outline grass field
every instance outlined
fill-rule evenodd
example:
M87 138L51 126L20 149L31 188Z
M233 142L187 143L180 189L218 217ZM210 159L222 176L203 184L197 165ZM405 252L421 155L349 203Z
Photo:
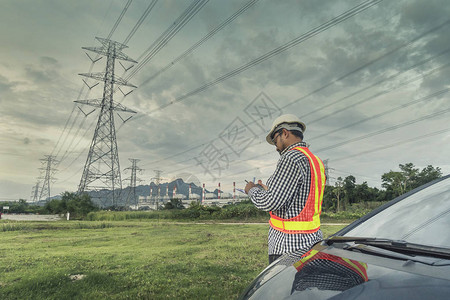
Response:
M268 225L179 224L170 222L148 221L124 221L106 222L84 221L34 222L14 222L1 220L0 225L0 299L235 299L245 287L267 264L267 237ZM325 236L333 233L344 226L322 226Z

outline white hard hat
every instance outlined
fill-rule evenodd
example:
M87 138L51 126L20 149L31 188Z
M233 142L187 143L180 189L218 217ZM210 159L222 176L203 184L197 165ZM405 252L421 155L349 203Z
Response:
M273 121L272 127L270 131L266 137L266 141L270 144L274 144L272 141L272 136L274 132L282 128L284 128L288 130L294 130L301 131L302 133L306 131L306 126L303 122L302 123L298 117L292 114L286 114L278 117Z

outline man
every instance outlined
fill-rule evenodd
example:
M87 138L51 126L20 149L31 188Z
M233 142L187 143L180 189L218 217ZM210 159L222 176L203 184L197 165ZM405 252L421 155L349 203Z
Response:
M246 185L245 191L257 208L270 212L270 225L268 243L269 264L285 253L296 251L307 252L311 246L322 239L322 233L320 229L320 217L325 181L324 167L320 159L311 153L303 141L303 134L306 128L305 124L292 114L287 114L276 118L266 139L268 143L276 146L276 150L281 154L275 171L264 186L260 179L257 184L250 182Z

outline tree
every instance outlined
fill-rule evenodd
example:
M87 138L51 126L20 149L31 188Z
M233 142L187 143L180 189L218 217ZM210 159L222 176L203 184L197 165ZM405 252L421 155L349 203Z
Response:
M329 210L336 210L336 208L334 202L334 191L333 193L334 187L327 185L326 184L324 191L322 206L322 210L326 211Z
M428 167L423 168L421 172L418 175L415 184L414 188L420 186L424 184L432 181L441 177L442 177L442 173L440 168L438 167L435 168L431 165L426 166Z
M407 164L399 164L399 166L402 172L403 176L403 194L407 191L412 189L416 182L419 171L419 169L415 168L414 169L414 164L410 163L405 163Z
M382 180L382 187L386 189L387 195L392 197L393 198L403 193L402 184L403 180L403 176L401 172L393 171L392 170L387 173L383 174L381 178Z
M90 196L86 193L80 194L65 192L62 197L62 201L67 201L67 209L74 218L81 218L85 216L90 212L98 209L93 203Z
M355 202L362 202L373 201L372 194L370 189L368 186L367 182L363 182L362 184L358 185L356 185L354 193L354 196L356 200Z
M94 211L98 209L91 200L90 196L86 193L82 194L78 194L66 191L62 195L61 200L54 199L50 201L45 205L45 209L50 213L59 214L64 214L68 212L70 213L71 218L82 218L86 216L89 212Z
M350 175L346 177L343 182L343 189L345 197L344 196L345 201L345 204L350 204L356 202L356 200L354 196L354 192L356 184L355 185L356 179L353 175Z
M420 171L411 163L404 164L399 164L400 172L396 171L391 171L382 175L382 187L386 189L387 196L391 199L403 194L413 189L433 180L441 177L442 175L440 168L435 168L430 165Z
M170 201L166 203L165 202L164 209L183 209L184 207L181 200L179 199L170 199Z
M8 205L10 206L9 211L11 213L21 213L26 212L27 205L26 200L20 198L18 202L13 202L10 204Z
M63 214L67 212L67 201L64 201L56 199L52 199L46 203L44 207L49 213L58 214Z

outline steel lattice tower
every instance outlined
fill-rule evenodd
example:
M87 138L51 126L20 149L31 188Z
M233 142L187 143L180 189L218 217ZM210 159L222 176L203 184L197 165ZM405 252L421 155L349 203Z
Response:
M31 202L33 202L33 203L38 201L40 199L38 198L39 192L39 188L40 182L38 181L34 187L33 185L31 196Z
M130 190L127 197L126 203L129 208L130 203L130 199L135 201L133 201L136 206L137 207L136 186L136 181L142 181L138 178L136 176L137 171L141 172L144 170L137 166L137 162L141 161L138 159L133 159L131 158L128 160L132 162L132 166L124 170L131 170L130 183Z
M51 196L50 188L53 174L56 172L56 168L51 167L57 163L54 156L50 155L46 155L44 159L40 159L45 167L39 168L42 170L40 171L45 171L45 176L39 179L43 179L43 182L41 190L39 194L39 200L42 200L45 196L44 200L50 198ZM34 192L37 193L37 191Z
M83 47L83 49L88 50L107 57L106 70L100 73L86 73L78 75L89 77L104 82L103 97L100 99L75 101L75 102L89 105L100 108L100 112L92 141L79 186L78 193L89 191L109 190L110 194L108 198L112 198L112 205L116 206L122 187L119 159L114 120L114 111L120 111L137 113L113 101L114 84L137 87L128 83L120 77L115 76L115 59L136 62L120 51L128 46L111 40L96 37L96 39L101 42L102 47Z

